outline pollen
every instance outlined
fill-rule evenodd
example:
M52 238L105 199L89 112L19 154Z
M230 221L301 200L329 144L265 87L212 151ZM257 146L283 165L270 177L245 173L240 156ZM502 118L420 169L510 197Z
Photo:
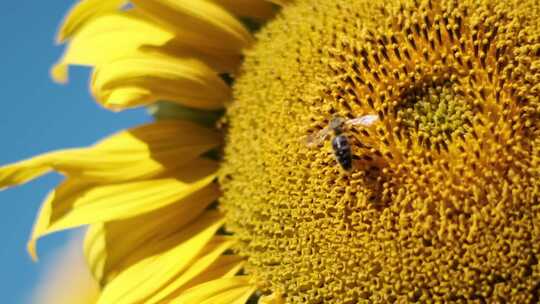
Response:
M227 107L225 155L219 178L223 193L220 204L227 216L227 229L241 240L234 251L248 259L245 271L254 277L263 294L280 293L288 303L450 303L536 303L540 301L540 52L540 3L536 0L391 1L343 0L299 0L285 7L279 15L261 30L252 49L248 50L234 87L234 101ZM372 114L379 118L372 126L350 125L343 127L354 157L352 171L343 171L332 150L330 136L314 147L305 143L307 137L323 133L335 116L348 120Z

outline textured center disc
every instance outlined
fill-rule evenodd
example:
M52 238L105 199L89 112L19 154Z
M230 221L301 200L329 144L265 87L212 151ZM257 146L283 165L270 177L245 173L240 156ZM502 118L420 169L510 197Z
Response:
M290 5L260 32L255 47L248 52L235 86L235 99L227 111L228 134L220 180L224 193L221 203L227 215L227 227L240 241L235 250L249 260L245 271L255 277L263 293L280 292L288 303L390 303L394 302L535 303L539 300L540 270L538 263L540 256L540 93L540 5L537 0L504 1L480 0L446 1L404 1L299 0ZM347 172L341 168L330 145L334 134L327 127L336 116L346 120L342 127L353 154L353 169ZM365 114L379 117L372 125L350 123Z

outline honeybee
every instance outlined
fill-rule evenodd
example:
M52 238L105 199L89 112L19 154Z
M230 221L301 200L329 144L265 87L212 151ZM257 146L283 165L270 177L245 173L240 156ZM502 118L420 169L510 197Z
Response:
M378 115L374 114L369 114L351 119L345 119L342 117L336 116L330 121L329 125L315 134L308 135L308 146L311 147L319 145L331 135L333 134L332 145L333 153L340 166L346 171L351 171L352 167L352 158L353 156L349 140L344 133L345 128L351 126L358 126L369 127L379 121Z

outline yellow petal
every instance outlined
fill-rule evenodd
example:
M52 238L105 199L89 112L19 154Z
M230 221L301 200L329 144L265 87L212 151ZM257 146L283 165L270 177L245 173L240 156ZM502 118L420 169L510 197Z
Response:
M261 0L213 0L234 14L238 16L243 16L266 20L274 16L275 12L273 5L269 2Z
M85 255L95 278L103 285L112 279L118 273L142 259L148 256L153 255L161 248L160 242L168 236L179 230L183 227L202 214L207 207L218 198L220 194L216 187L208 189L213 191L196 192L183 200L160 209L129 219L97 224L90 227L85 238Z
M218 5L208 0L192 0L188 1L180 0L133 0L134 5L157 23L161 24L173 31L179 39L197 48L218 50L238 53L244 48L251 44L253 40L249 32L237 19L224 9Z
M123 58L98 67L94 72L91 84L92 91L97 100L109 109L118 110L143 105L160 100L166 100L179 103L186 106L203 109L220 109L230 97L230 88L210 67L195 59L168 57L170 56L145 54L137 56Z
M196 58L206 64L218 73L235 73L240 65L243 58L241 54L237 53L229 53L221 51L214 51L210 49L203 49L188 45L181 37L175 37L174 39L163 45L159 46L144 46L140 48L141 52L148 54L164 55L166 56L180 58Z
M127 3L127 0L83 0L75 4L64 19L57 35L57 42L63 42L72 36L89 21L99 16L113 12L118 10Z
M146 299L145 304L166 303L170 301L170 296L192 287L191 281L192 281L202 274L207 273L211 274L215 278L219 278L222 273L224 267L223 263L225 262L229 269L242 263L242 258L238 256L221 256L225 251L231 248L235 241L231 239L223 238L208 244L203 253L195 259L191 266L185 271L179 275L169 284L157 292L152 294L150 298ZM222 266L219 268L211 268L216 265Z
M245 304L256 290L256 286L243 286L237 288L231 289L220 293L214 296L209 298L202 302L199 303L204 304Z
M218 163L200 158L199 160L192 161L189 165L180 168L178 172L165 177L150 180L136 181L106 185L97 185L79 182L68 179L48 195L38 215L28 246L29 253L35 258L35 241L42 236L57 231L91 223L124 219L152 211L190 197L195 192L218 191L217 186L213 182Z
M52 67L51 73L53 78L59 82L63 82L67 81L68 73L67 71L68 65L79 65L92 66L108 62L115 59L139 52L142 46L158 46L163 45L175 37L172 33L139 17L132 13L128 12L118 12L105 15L98 16L84 24L73 37L66 49L63 56L56 65Z
M234 255L222 255L211 265L202 272L181 287L176 290L175 293L170 295L167 299L169 301L176 298L180 295L185 291L198 285L221 278L228 278L233 277L245 266L245 261L241 257ZM192 268L199 268L198 262L205 262L202 259L192 266Z
M216 232L223 225L223 217L216 211L208 211L189 225L170 237L163 241L170 243L170 249L155 256L149 257L140 261L119 274L108 284L104 288L98 303L113 303L117 304L128 303L146 303L145 300L157 291L168 285L177 275L189 267L193 260L210 241Z
M249 277L245 276L234 276L236 277L217 279L197 286L185 292L170 303L187 304L195 303L204 304L243 304L246 302L256 289L256 287L249 282Z
M69 65L64 63L61 61L51 67L50 72L51 77L55 82L64 84L67 83L69 76Z
M129 107L133 107L145 105L155 102L156 97L154 97L151 91L147 89L139 87L127 85L122 85L106 90L94 89L94 97L105 107L110 110L119 111Z
M72 149L48 153L0 168L0 189L7 187L21 184L54 170L61 172L71 177L75 177L79 180L106 183L146 178L172 170L191 161L200 155L218 146L220 142L220 135L216 132L186 121L162 121L139 126L113 135L92 147L81 149Z
M259 298L258 304L284 304L285 302L281 294L276 292L272 294L267 296L263 296Z

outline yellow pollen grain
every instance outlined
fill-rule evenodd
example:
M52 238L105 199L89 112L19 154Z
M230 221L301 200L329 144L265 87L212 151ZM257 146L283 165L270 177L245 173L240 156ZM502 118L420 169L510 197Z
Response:
M227 215L227 228L241 240L235 251L249 260L245 271L255 277L264 295L278 290L288 303L406 303L410 302L503 303L536 303L540 301L540 59L540 3L536 0L391 1L343 0L299 0L289 5L258 34L255 46L248 53L234 88L234 102L227 108L227 134L224 163L220 171L220 181L224 194L220 202ZM322 133L334 116L351 119L374 113L380 119L372 126L349 125L344 127L354 158L352 171L342 170L331 149L331 136L314 147L306 144L306 137Z

